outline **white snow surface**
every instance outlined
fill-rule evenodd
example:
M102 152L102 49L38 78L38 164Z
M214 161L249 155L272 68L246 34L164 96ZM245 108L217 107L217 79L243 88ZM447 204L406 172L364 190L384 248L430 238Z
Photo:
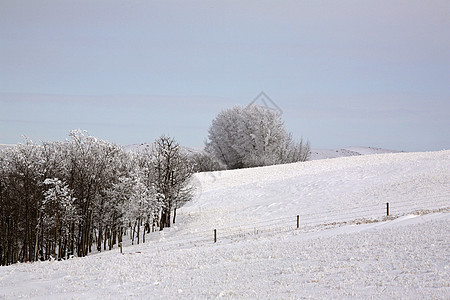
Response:
M326 299L450 299L450 151L439 152L382 154L325 159L300 163L259 168L196 174L194 180L197 190L196 198L177 212L177 224L170 229L147 236L147 243L125 247L122 255L118 249L86 257L60 261L17 264L0 268L0 299L30 298L39 299L199 299L222 298L259 299L296 299L303 298ZM217 243L213 242L213 229L217 229ZM386 216L386 202L389 202L390 216ZM301 223L297 230L297 214Z

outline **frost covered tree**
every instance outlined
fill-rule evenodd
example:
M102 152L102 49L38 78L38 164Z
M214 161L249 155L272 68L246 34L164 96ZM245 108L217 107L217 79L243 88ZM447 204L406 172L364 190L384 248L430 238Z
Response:
M116 182L123 172L124 153L121 148L104 141L99 140L80 131L72 131L70 140L63 142L44 143L39 145L27 140L22 144L0 151L0 264L5 265L17 262L35 261L39 258L48 259L50 255L58 259L70 254L81 256L87 255L93 240L97 238L104 223L112 229L113 220L107 218L111 206L107 204L106 191Z
M256 105L245 107L237 106L230 109L222 110L213 121L208 132L208 137L209 141L206 142L206 151L210 153L231 169L261 166L302 161L308 160L310 151L310 147L308 142L304 143L302 138L298 143L293 140L291 134L287 133L282 120L280 114L274 111L268 110Z
M0 264L5 265L20 261L33 261L35 258L35 247L37 220L37 211L42 200L43 184L43 176L45 173L45 161L42 155L42 147L35 144L26 139L24 144L20 144L15 147L5 149L0 152L0 253Z
M170 225L171 212L175 216L177 208L190 199L192 191L189 182L192 171L192 165L180 151L179 145L171 138L161 137L156 144L155 151L151 152L133 154L126 152L119 146L89 135L86 131L76 130L70 132L70 139L63 142L35 144L28 140L13 147L0 150L0 265L54 258L61 259L72 256L84 256L91 252L94 244L99 251L107 248L112 249L115 244L122 241L122 235L131 232L133 242L135 235L139 244L141 236L145 240L145 232L141 235L141 225L149 230L151 224L159 223L161 229Z
M175 222L176 210L192 198L192 188L190 184L190 179L193 172L193 166L186 155L181 153L179 144L173 138L162 136L156 140L152 155L152 163L154 178L154 189L159 198L162 203L162 207L160 221L160 230L171 225L171 214L173 210L173 222Z
M38 212L39 219L38 220L38 234L40 233L46 237L47 242L53 241L52 250L53 257L66 257L69 253L69 248L71 237L70 232L71 224L78 221L79 216L74 204L73 192L67 185L57 178L48 178L44 180L44 185L48 187L44 193L44 197ZM36 246L36 251L39 249Z
M126 158L121 147L96 138L90 135L85 131L75 130L70 133L71 140L68 143L67 178L66 182L73 191L76 199L75 204L80 213L81 220L78 224L78 230L76 239L78 256L83 256L87 255L92 244L93 235L92 231L96 229L100 236L103 231L108 236L112 229L110 224L105 224L105 220L104 216L108 215L108 211L111 207L108 203L107 192L118 179L121 175L123 162ZM107 223L111 223L110 219Z

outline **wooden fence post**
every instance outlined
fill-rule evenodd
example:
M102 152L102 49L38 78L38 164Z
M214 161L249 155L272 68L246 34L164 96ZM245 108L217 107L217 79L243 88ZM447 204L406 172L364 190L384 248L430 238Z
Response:
M217 231L218 230L214 229L214 243L218 242L217 241Z
M387 215L388 217L390 213L389 212L389 202L387 202L386 205L386 211L387 209L386 213L387 211Z
M297 229L299 229L300 221L300 217L301 216L297 215Z

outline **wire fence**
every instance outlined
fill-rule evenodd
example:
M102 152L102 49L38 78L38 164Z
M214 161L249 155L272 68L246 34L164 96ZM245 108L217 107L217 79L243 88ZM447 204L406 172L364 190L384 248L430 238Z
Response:
M378 222L397 218L405 215L414 214L418 215L436 212L450 212L450 202L442 198L427 201L423 201L412 203L398 203L394 202L377 204L361 207L349 207L338 209L325 209L313 214L291 214L284 217L269 219L248 224L242 224L234 226L219 227L191 233L187 232L181 233L176 233L166 240L164 234L159 236L159 240L149 239L154 244L158 251L168 250L174 248L184 248L201 246L207 244L219 243L220 244L238 241L256 237L266 237L282 233L295 231L304 232L312 232L334 227L351 224L360 224Z

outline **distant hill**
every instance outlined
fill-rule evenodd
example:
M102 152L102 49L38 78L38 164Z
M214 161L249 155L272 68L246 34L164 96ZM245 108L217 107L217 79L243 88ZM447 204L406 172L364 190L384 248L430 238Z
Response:
M140 144L134 144L123 146L123 149L128 152L137 152L135 153L142 152L148 150L152 150L154 144L150 143L142 143ZM181 146L181 151L186 154L190 154L199 153L203 151L203 148L199 147L200 148L194 148Z
M311 149L311 155L310 160L315 160L335 158L342 157L356 156L363 155L380 154L393 153L399 153L404 151L391 150L373 147L345 147L347 148L333 149Z
M311 149L311 155L310 160L315 160L335 158L342 157L357 156L362 155L381 154L390 153L398 153L403 151L385 149L373 147L345 147L347 148L333 149ZM123 146L124 151L139 152L147 150L145 149L151 150L153 146L151 143L143 143L139 144L134 144ZM186 147L182 146L182 151L187 154L199 153L203 151L203 147Z

